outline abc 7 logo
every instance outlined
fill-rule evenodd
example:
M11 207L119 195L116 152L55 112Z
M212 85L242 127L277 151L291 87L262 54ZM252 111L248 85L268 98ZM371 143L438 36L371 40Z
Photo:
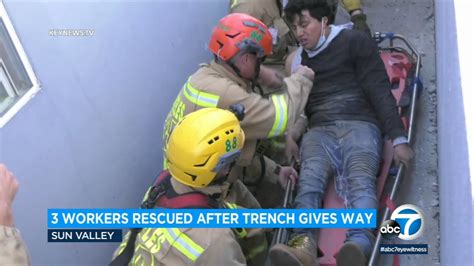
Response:
M383 222L380 228L380 232L382 236L386 239L394 239L397 237L403 240L412 240L416 239L421 236L424 228L424 219L423 214L419 208L413 205L409 204L405 204L397 208L392 214L391 219Z

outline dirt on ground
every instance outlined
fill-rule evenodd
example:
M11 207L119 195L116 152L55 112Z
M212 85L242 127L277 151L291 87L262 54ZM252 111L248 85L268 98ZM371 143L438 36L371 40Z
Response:
M436 53L435 37L434 2L429 0L362 0L372 31L399 33L407 37L420 53L422 57L421 77L424 87L418 103L414 134L412 145L415 152L415 157L404 178L395 202L397 206L403 204L413 204L419 207L424 213L425 223L424 233L420 238L410 241L398 240L394 243L405 244L429 244L429 255L400 255L400 265L440 265L439 245L440 241L439 218L438 168L437 141L437 98L435 57ZM392 255L381 255L378 261L380 265L392 265Z

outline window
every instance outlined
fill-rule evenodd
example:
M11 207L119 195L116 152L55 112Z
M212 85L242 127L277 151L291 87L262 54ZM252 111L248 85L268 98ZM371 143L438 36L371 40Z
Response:
M37 79L15 32L12 24L7 14L3 3L0 3L0 129L40 90Z

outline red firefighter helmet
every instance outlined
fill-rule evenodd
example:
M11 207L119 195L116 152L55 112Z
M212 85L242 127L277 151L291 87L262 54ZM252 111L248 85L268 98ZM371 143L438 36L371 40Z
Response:
M222 60L227 61L241 51L256 53L258 57L270 56L272 52L272 36L263 22L249 15L241 13L232 13L221 19L218 24L213 30L209 44L209 48L216 56Z

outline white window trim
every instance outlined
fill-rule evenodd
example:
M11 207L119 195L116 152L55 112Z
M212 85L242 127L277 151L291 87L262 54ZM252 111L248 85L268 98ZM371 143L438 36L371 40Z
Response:
M0 117L0 129L24 106L38 93L41 88L38 80L29 61L25 52L9 18L7 13L3 2L0 2L0 16L4 23L8 33L20 58L21 61L24 66L28 76L33 84L32 88L27 91L4 115Z

